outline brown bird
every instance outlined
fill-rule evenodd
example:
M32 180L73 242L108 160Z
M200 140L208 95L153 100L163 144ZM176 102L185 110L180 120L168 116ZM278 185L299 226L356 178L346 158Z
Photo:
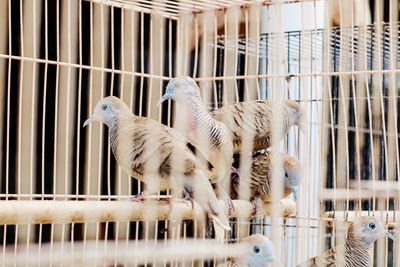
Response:
M300 162L296 158L291 157L284 153L274 152L267 152L255 154L252 158L252 164L249 173L249 185L245 184L244 186L250 186L250 198L255 209L263 203L267 203L271 202L272 163L275 161L282 165L279 168L280 177L276 177L283 180L283 197L287 197L292 191L296 200L297 196L297 186L302 181L303 175L303 168ZM231 195L233 199L238 198L241 180L240 171L238 168L231 176L232 193Z
M274 260L277 261L274 255L274 248L272 243L269 238L260 234L254 234L247 237L240 242L249 244L249 250L246 256L239 258L232 258L223 263L218 265L218 267L263 267Z
M207 174L209 178L219 195L223 195L229 208L229 213L235 209L232 201L229 196L222 187L218 185L223 181L228 181L231 171L233 156L233 144L230 133L226 125L212 118L201 101L200 90L195 81L192 78L185 76L173 78L168 84L166 91L162 98L159 100L159 104L168 99L174 99L179 102L178 114L180 118L177 119L174 128L178 130L195 147L205 156L205 159L211 163L213 167Z
M390 239L394 239L393 235L387 232L380 221L373 217L361 217L356 221L350 224L347 233L345 244L331 249L318 256L315 257L297 266L305 267L306 266L333 266L356 267L372 266L372 261L373 261L371 252L372 244L379 238L385 236L389 237Z
M264 149L271 146L272 123L281 123L280 132L276 135L280 141L288 132L291 126L296 125L303 128L306 114L304 109L298 102L290 100L258 100L242 102L224 106L210 113L208 113L200 97L200 90L195 81L191 77L184 76L172 79L168 85L165 93L162 97L159 102L160 103L168 99L176 99L182 106L178 112L179 117L177 121L180 126L178 129L191 143L208 155L211 162L215 166L213 153L217 154L223 152L226 162L230 158L232 148L229 144L229 140L233 140L233 153L240 153L243 136L254 136L254 144L253 151ZM279 124L274 127L278 129Z
M202 152L214 167L214 171L215 175L210 177L213 183L217 183L229 177L231 170L233 151L231 135L226 125L212 118L203 104L200 94L200 90L195 81L191 78L187 76L173 78L168 84L166 91L162 98L159 100L159 104L168 99L175 99L179 104L177 113L179 117L176 121L174 127L186 137L189 142Z
M228 220L224 211L217 199L209 181L200 162L186 145L186 140L179 132L152 119L145 117L140 117L132 114L128 106L117 97L109 96L99 101L95 108L93 115L85 121L84 126L93 121L101 121L109 127L109 138L111 147L114 155L122 169L133 177L147 184L148 188L151 193L161 190L166 190L170 188L183 189L194 198L205 211L218 223L225 229L230 230Z
M243 102L230 105L221 108L209 114L201 99L199 87L193 79L186 76L173 78L167 86L166 92L159 101L159 104L168 99L174 99L179 102L178 117L176 121L175 128L183 134L187 139L191 143L203 153L215 168L213 174L209 175L212 183L220 183L225 177L229 176L231 172L233 153L240 153L242 146L242 138L246 136L254 137L254 141L253 150L260 150L271 146L271 123L274 121L282 123L278 136L280 140L286 135L293 124L302 127L304 122L305 112L303 108L299 103L289 100L282 101L262 100ZM233 208L230 199L226 198L231 211ZM220 191L226 195L224 189ZM278 125L275 129L279 129Z
M234 144L233 153L240 153L242 146L242 140L243 136L254 136L253 152L273 146L272 145L272 130L281 128L277 134L277 141L282 139L288 132L291 126L296 125L303 129L306 114L304 109L298 102L290 100L254 100L227 105L211 112L211 116L217 120L223 122L229 128ZM271 125L273 122L280 123L280 127Z

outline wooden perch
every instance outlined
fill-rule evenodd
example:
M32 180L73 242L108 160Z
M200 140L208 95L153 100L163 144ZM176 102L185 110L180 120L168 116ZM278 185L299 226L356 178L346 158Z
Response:
M28 201L21 201L12 200L8 201L0 201L0 225L29 224L71 223L106 222L120 222L152 220L168 220L170 217L170 210L171 206L165 201L156 201L152 200L141 203L123 200L115 201L57 201L53 200L45 201L36 200ZM195 202L193 210L190 202L172 201L173 214L178 218L187 219L199 218L204 215L201 209ZM236 210L230 217L251 218L252 206L250 202L239 200L233 200ZM292 202L286 200L281 202L284 217L293 212L293 207L295 207Z

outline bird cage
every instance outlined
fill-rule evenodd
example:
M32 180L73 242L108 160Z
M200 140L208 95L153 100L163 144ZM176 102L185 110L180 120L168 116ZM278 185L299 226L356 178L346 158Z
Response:
M2 266L35 266L69 265L118 266L170 264L215 265L243 252L233 244L252 234L259 233L269 237L275 248L275 255L283 266L295 266L344 242L346 237L345 224L365 214L380 219L386 230L395 232L396 242L383 238L375 242L373 253L374 266L400 266L398 251L399 195L398 173L400 168L398 136L399 38L399 1L333 0L267 1L183 0L178 1L92 0L50 1L46 0L1 0L0 5L0 96L1 170L0 233ZM151 118L170 127L183 118L173 100L157 105L171 79L183 75L191 76L199 86L202 100L208 112L233 103L265 99L279 100L290 99L300 103L306 110L305 128L292 127L281 141L267 150L284 152L300 161L304 169L304 177L298 188L297 200L292 194L285 199L273 189L271 207L265 216L252 216L252 204L245 200L234 200L235 209L230 220L231 230L222 234L223 242L203 243L220 235L210 222L201 221L197 215L202 211L185 202L173 204L182 221L175 224L169 220L171 207L164 199L142 204L129 201L132 196L142 191L145 185L122 170L114 156L106 125L97 122L83 128L84 122L93 112L97 103L106 96L116 96L128 105L134 115ZM244 165L244 175L248 175L250 165ZM281 185L271 182L274 189ZM169 191L158 194L169 196Z

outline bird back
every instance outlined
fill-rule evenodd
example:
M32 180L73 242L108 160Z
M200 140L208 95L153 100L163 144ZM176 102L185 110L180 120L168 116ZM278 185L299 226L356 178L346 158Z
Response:
M294 116L293 109L287 106L285 101L259 100L252 101L247 101L225 106L210 113L215 119L224 123L228 128L231 134L234 144L234 153L238 153L241 151L242 141L243 137L251 138L253 137L254 142L253 147L253 151L264 149L270 147L272 144L272 128L279 129L278 126L280 126L280 130L276 133L279 140L283 138L287 133L292 125L296 122L296 118L291 118ZM276 125L271 124L276 123Z

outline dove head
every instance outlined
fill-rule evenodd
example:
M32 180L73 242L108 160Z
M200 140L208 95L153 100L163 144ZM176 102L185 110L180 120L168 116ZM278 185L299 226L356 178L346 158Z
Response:
M361 217L356 221L351 224L348 231L348 236L353 236L357 237L367 244L372 245L378 238L386 236L391 239L395 240L394 239L393 235L386 231L382 223L377 219L373 217L365 216L366 217Z
M87 119L84 123L84 127L93 121L99 121L105 123L109 128L116 122L120 115L120 114L131 113L129 108L123 101L116 97L112 96L109 96L104 98L98 102L91 117Z
M305 129L306 112L305 109L299 102L291 100L286 100L285 102L287 106L293 110L293 114L294 124L298 126L300 129L300 130L304 131Z
M285 172L285 185L289 186L292 185L298 185L301 181L303 177L303 168L300 162L300 161L293 157L287 156L285 155L282 160L282 162Z
M258 267L264 267L268 263L275 259L273 245L270 239L260 234L255 234L245 238L242 242L250 243L250 250L248 254L245 259L249 266Z
M191 78L187 76L180 76L173 79L168 83L165 94L162 96L158 102L158 105L168 99L184 100L188 98L200 96L199 89L199 88L195 81Z
M296 158L285 155L282 160L282 164L285 172L285 176L284 185L291 188L293 192L294 198L297 199L297 192L298 186L302 180L303 178L303 168L300 162Z

